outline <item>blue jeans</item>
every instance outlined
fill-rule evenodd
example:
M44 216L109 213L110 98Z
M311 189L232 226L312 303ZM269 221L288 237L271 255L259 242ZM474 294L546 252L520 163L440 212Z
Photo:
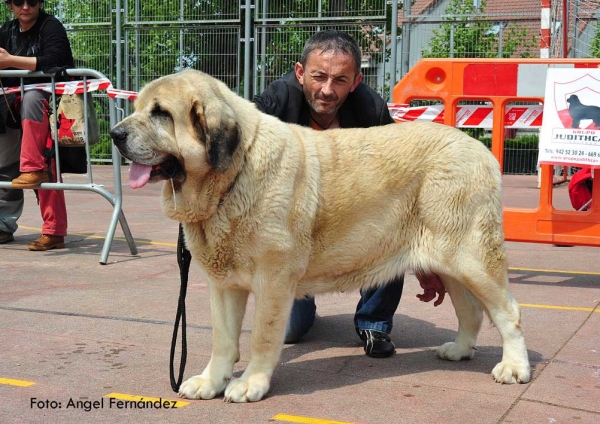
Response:
M21 130L14 128L14 124L9 127L6 125L7 121L12 121L5 99L0 96L0 181L10 181L21 174L19 167L21 140ZM12 234L18 229L17 221L22 214L24 202L23 190L17 189L0 189L0 231ZM8 104L12 104L17 95L9 93L7 96Z
M375 330L389 334L393 326L393 316L399 304L402 293L404 281L404 276L400 276L387 285L373 289L361 291L361 297L357 305L354 321L355 328L365 330ZM296 343L307 333L314 323L316 314L316 305L313 297L308 297L294 301L285 336L285 343Z

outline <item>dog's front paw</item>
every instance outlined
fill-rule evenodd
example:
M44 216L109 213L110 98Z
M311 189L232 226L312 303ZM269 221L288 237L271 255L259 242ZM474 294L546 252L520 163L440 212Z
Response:
M230 402L241 403L250 401L253 402L261 400L269 390L270 384L269 378L263 375L253 375L247 380L243 378L231 380L225 391L225 402Z
M467 360L471 359L474 355L474 349L468 345L464 345L454 342L448 342L440 346L437 350L437 354L439 358L454 361Z
M520 366L502 361L497 364L492 371L492 375L496 382L504 384L527 383L531 380L531 370L529 365L524 365Z
M223 379L222 382L216 382L200 375L192 377L181 384L179 391L179 396L190 399L212 399L220 394L224 391L226 384L226 380Z

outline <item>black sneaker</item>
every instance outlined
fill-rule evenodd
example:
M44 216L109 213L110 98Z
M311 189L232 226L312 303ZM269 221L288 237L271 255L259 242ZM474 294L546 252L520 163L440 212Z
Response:
M0 230L0 244L3 244L8 243L14 241L14 237L12 233L8 233Z
M372 330L363 330L357 329L357 332L364 344L364 350L367 356L378 358L385 358L391 356L395 353L395 346L388 335L383 332Z

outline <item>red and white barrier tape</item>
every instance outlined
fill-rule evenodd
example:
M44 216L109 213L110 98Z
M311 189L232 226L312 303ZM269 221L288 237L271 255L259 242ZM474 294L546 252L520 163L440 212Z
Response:
M109 97L130 100L134 100L137 96L138 92L114 89L110 80L104 78L102 79L87 79L85 88L83 81L71 81L55 83L56 94L83 94L81 93L101 90L106 90ZM36 84L27 84L23 86L24 91L37 90L42 90L48 92L52 92L52 83L38 83ZM3 89L5 90L0 89L0 95L3 90L5 94L20 93L22 88L20 87L10 87Z
M128 100L134 100L138 97L138 92L122 90L111 88L110 88L106 90L109 97L114 98L116 98Z
M419 107L410 107L404 104L392 104L391 102L388 106L393 119L399 122L416 121L426 121L444 123L444 105L434 105ZM505 111L504 122L504 127L519 129L531 129L541 127L542 119L543 106L508 106ZM456 115L456 127L469 128L492 128L492 124L493 108L488 106L457 106Z
M72 81L55 83L56 94L80 94L100 90L106 90L108 97L129 100L136 100L138 92L115 89L109 79L102 79L88 79L85 88L83 81ZM409 107L409 105L388 103L388 107L393 119L398 122L417 121L426 121L444 123L444 105L434 105L419 107ZM523 129L541 128L543 106L513 106L506 109L504 120L505 127ZM486 106L457 106L456 117L456 127L469 128L492 128L492 122L493 108ZM52 83L39 83L23 85L25 91L36 89L52 93ZM21 87L10 87L0 91L0 95L3 91L8 94L21 92Z

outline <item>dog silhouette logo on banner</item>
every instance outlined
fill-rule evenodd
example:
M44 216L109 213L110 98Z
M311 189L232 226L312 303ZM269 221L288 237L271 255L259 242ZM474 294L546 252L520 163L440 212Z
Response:
M580 124L582 120L592 120L593 124L593 127L600 127L600 106L582 104L577 94L573 94L568 97L567 101L569 104L568 111L572 121L571 128L580 128ZM595 93L597 99L598 93Z

